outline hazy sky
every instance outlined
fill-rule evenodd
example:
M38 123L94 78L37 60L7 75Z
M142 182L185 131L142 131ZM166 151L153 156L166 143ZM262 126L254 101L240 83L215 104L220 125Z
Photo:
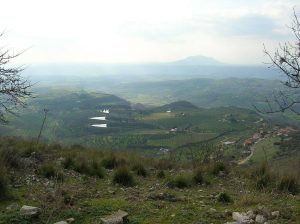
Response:
M215 58L223 62L244 64L251 63L260 63L265 60L262 52L264 43L271 49L280 42L290 38L288 26L291 22L293 6L300 11L300 0L25 0L1 1L0 30L7 32L0 41L0 45L16 51L29 48L18 60L23 63L56 62L128 63L143 62L170 61L194 55L203 55Z

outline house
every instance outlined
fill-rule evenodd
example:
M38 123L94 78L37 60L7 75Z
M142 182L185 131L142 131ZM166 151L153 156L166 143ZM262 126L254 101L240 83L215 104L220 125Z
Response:
M254 142L252 138L248 138L250 139L246 139L244 142L244 146L249 146L253 144L254 144Z
M222 143L225 145L231 145L235 143L235 141L226 141Z

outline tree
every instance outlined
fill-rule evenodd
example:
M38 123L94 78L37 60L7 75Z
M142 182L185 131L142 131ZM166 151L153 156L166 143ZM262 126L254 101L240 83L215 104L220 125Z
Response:
M16 115L16 109L21 106L22 107L26 106L25 98L32 97L32 93L30 90L32 84L21 76L21 72L23 71L23 67L11 67L10 65L11 61L20 55L22 53L15 54L11 54L9 50L5 49L0 49L0 122L7 122L6 115L8 113ZM1 32L0 37L4 36Z
M292 24L290 28L295 39L295 42L287 42L283 44L279 44L279 47L275 51L275 53L270 53L264 46L264 52L270 60L269 65L273 68L280 71L285 77L285 81L282 81L283 85L289 88L289 90L294 89L300 89L300 23L299 19L295 10L294 9L294 14ZM299 92L298 90L295 96L295 91L292 93L288 93L281 91L274 93L272 99L265 99L266 107L260 107L254 106L259 112L264 113L270 113L283 112L289 110L299 115L300 115L300 103Z

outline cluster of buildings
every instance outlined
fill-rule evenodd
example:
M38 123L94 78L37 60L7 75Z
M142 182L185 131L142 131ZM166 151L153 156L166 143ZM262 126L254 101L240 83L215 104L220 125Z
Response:
M244 141L244 146L248 146L252 145L258 141L260 139L265 137L276 136L283 136L288 137L291 132L294 132L298 130L292 128L292 127L281 128L277 126L276 126L271 130L267 131L267 132L262 129L258 132L253 134L253 136L249 138Z

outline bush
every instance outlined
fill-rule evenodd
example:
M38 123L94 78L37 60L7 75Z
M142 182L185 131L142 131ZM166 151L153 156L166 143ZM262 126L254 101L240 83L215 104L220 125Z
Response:
M165 172L162 170L161 170L157 173L157 177L163 179L161 178L165 178Z
M297 180L295 176L289 175L290 176L286 176L282 177L280 181L279 180L278 188L281 192L282 191L288 192L295 195L296 194L299 192L299 186L297 182Z
M54 165L52 164L47 164L43 165L39 168L38 173L46 178L50 179L53 178L54 178L59 181L63 181L64 179L64 177L63 173L56 169Z
M79 161L77 160L75 161L70 157L66 159L63 165L66 168L72 169L77 172L83 174L90 176L95 176L99 178L103 178L105 174L105 173L101 165L95 160L94 160L91 162L84 159L83 159Z
M228 203L232 202L232 200L230 196L226 193L224 192L222 192L218 194L217 197L217 201L220 202L224 203Z
M43 176L47 178L52 178L56 176L57 172L56 167L55 169L54 165L50 164L44 164L46 165L42 165L39 170L39 173Z
M196 184L202 184L204 181L203 174L202 170L198 169L194 174L193 179Z
M267 163L265 162L264 162L257 168L253 170L251 176L254 180L255 181L255 185L256 189L261 190L265 189L266 188L271 184L272 184L272 179L273 179Z
M105 174L105 172L101 165L97 162L98 161L93 160L91 165L92 169L92 171L91 175L94 176L98 177L99 178L103 178Z
M143 165L139 164L135 165L132 167L133 172L134 170L138 176L142 176L145 177L147 176L147 172Z
M183 176L178 176L168 182L167 186L170 188L174 188L176 187L182 189L182 188L186 188L191 186L190 182L188 178Z
M115 157L117 156L112 155L108 157L103 159L101 163L104 168L109 169L113 169L119 166L127 164L125 163L127 162L123 159L119 159L119 160Z
M218 163L214 163L212 167L212 174L217 175L221 174L220 173L220 172L224 172L225 174L228 173L228 167L222 162L216 162Z
M85 148L85 147L79 144L73 144L73 146L72 144L70 148L73 150L84 150Z
M0 199L5 199L8 195L8 179L6 174L6 170L4 166L3 166L0 161Z
M66 158L63 162L62 164L65 169L69 169L74 168L75 164L75 163L72 157L70 156L66 157Z
M86 160L79 160L81 161L76 161L74 168L75 171L82 174L92 175L92 171L91 166L90 168Z
M20 168L20 152L18 151L14 148L10 147L11 148L6 148L2 150L0 154L1 162L2 162L7 166L13 168Z
M134 184L134 179L132 175L126 167L121 167L116 170L113 177L113 182L117 184L119 184L125 186L133 186Z
M175 166L173 162L169 160L165 159L161 159L157 161L155 165L155 168L161 170L173 169Z

